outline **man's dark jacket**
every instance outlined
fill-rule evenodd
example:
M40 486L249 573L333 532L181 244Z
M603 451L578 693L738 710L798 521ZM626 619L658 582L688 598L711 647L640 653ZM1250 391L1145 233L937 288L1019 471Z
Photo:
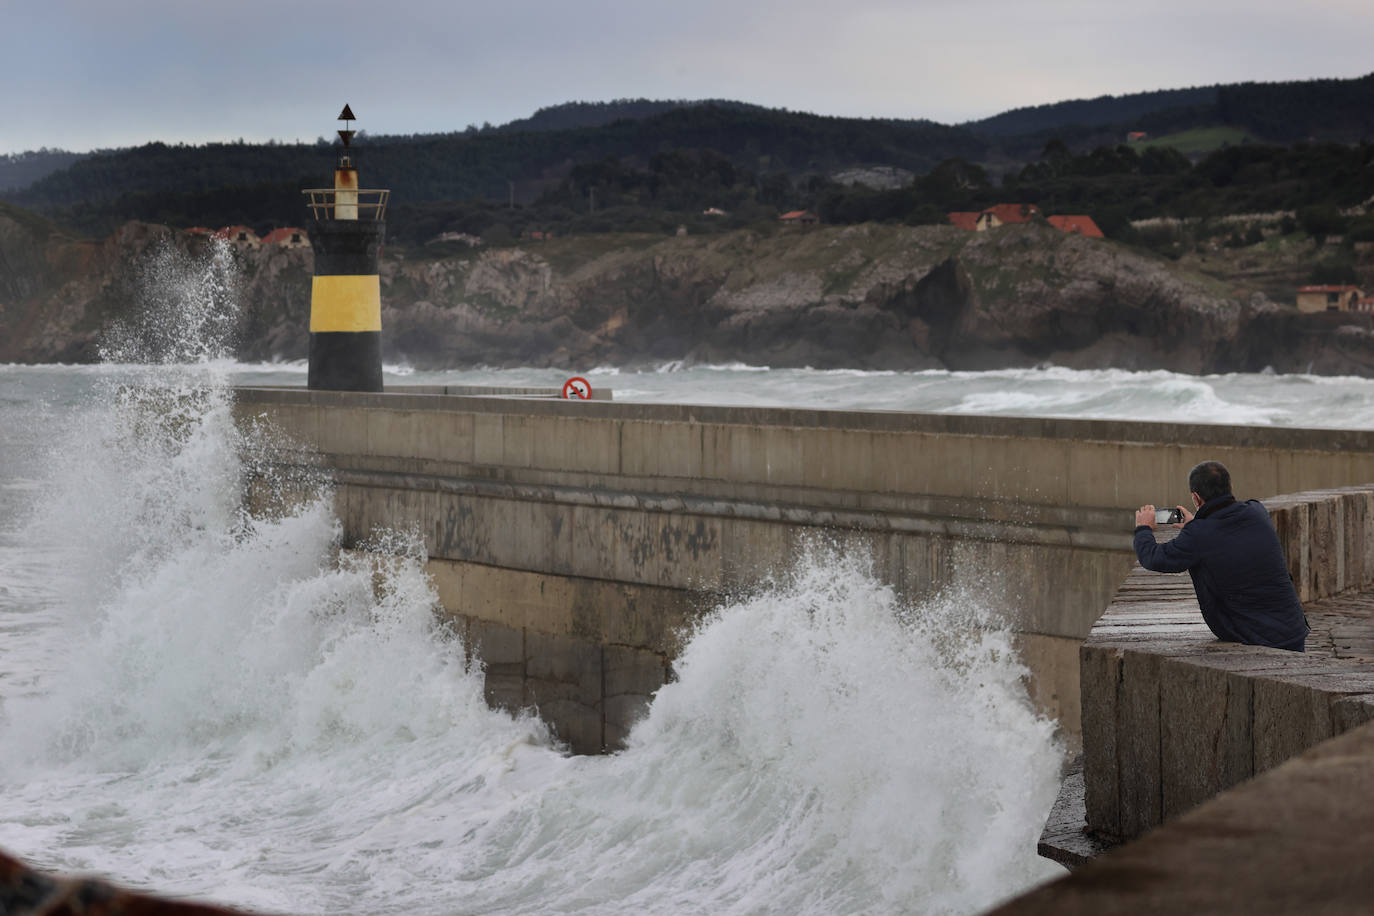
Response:
M1173 540L1157 544L1150 526L1137 526L1133 542L1141 565L1151 571L1173 573L1189 570L1204 620L1219 640L1303 651L1308 627L1269 514L1260 501L1239 502L1229 495L1208 501Z

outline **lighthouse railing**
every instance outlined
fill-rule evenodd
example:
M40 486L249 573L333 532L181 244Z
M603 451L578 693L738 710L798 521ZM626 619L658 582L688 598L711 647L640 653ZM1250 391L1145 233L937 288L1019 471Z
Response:
M308 197L308 204L315 219L335 219L336 203L345 207L355 206L358 219L381 221L385 219L385 212L389 198L389 189L328 189L305 189L302 193Z

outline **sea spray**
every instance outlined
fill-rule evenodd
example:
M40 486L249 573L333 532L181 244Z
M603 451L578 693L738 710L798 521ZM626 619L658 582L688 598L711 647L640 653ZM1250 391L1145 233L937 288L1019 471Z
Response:
M110 371L52 441L52 455L35 490L40 511L18 541L43 558L48 578L17 589L41 588L54 610L0 650L5 669L40 673L0 708L0 845L47 868L99 872L126 883L268 911L302 913L811 913L972 912L1054 870L1034 857L1034 838L1053 792L1058 760L1051 724L1032 711L1019 681L1024 672L982 600L954 593L908 608L869 572L867 557L814 548L789 573L706 615L686 638L675 682L661 689L620 755L570 758L536 719L487 709L480 671L440 620L417 540L383 532L367 552L343 552L323 481L294 481L295 501L269 514L244 512L244 480L264 473L271 431L235 424L222 372L223 344L201 345L233 324L196 311L220 294L213 261L173 260L164 280L190 297L190 317L148 308L157 334L121 336L118 352L141 362ZM0 610L7 626L34 603Z
M981 605L953 594L908 608L870 574L865 557L813 550L787 575L711 612L689 635L677 665L678 679L660 691L623 753L605 758L566 758L538 722L489 710L460 643L438 623L418 544L396 536L367 554L336 554L337 524L321 499L280 518L242 523L228 502L175 490L153 518L195 517L199 523L139 535L157 545L130 558L119 543L105 545L138 569L88 585L100 598L85 631L48 630L66 651L40 695L9 704L0 731L5 812L0 817L0 844L47 867L98 872L146 887L270 911L306 913L652 912L691 913L972 912L1053 870L1032 852L1058 771L1050 724L1030 710L1007 635ZM90 504L107 497L93 489L124 484L133 503L154 471L132 465L118 480L54 479L47 486L74 489ZM209 423L182 448L211 448L198 435L231 435L229 427ZM119 451L120 460L161 462L164 453ZM91 447L125 447L104 438Z

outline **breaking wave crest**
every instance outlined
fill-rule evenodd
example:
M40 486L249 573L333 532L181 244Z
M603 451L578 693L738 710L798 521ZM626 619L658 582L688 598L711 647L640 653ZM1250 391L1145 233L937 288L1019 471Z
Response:
M273 431L234 421L232 392L221 375L228 282L211 261L171 261L157 281L183 290L196 307L179 319L176 295L148 311L156 333L121 332L109 352L137 362L101 375L79 406L49 410L42 435L49 455L30 495L33 513L4 543L23 545L0 616L21 638L6 641L0 690L0 845L44 868L102 873L122 882L267 911L305 913L954 913L975 911L1057 870L1034 856L1035 838L1056 787L1059 758L1051 724L1031 709L1010 638L981 598L955 593L906 607L870 571L868 558L821 544L800 557L790 571L705 615L685 637L675 681L661 689L619 755L571 758L538 719L488 709L481 670L443 620L415 537L379 531L367 551L342 552L328 484L307 474L281 481L261 459ZM281 496L267 513L247 513L241 497L251 477L267 478Z

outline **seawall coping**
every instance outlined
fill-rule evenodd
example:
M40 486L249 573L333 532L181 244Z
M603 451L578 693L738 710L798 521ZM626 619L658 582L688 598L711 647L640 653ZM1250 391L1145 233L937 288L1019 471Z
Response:
M771 428L775 427L927 432L987 437L1068 439L1077 442L1128 443L1220 447L1265 447L1296 451L1374 452L1374 431L1315 428L1267 427L1071 418L1047 418L874 410L854 410L678 404L402 393L367 393L245 386L234 389L239 404L272 404L394 410L451 411L548 417L568 416L606 420L633 420L672 423L685 422Z

